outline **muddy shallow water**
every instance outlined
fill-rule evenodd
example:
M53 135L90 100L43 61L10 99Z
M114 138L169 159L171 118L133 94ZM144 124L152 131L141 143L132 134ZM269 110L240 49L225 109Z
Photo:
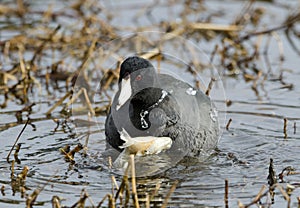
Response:
M300 84L299 55L292 47L282 31L278 31L275 36L280 38L279 44L274 37L270 42L267 55L271 65L266 64L264 57L257 59L254 64L268 75L264 81L258 80L256 91L251 88L253 83L244 81L243 76L243 69L237 69L232 76L216 63L214 69L220 76L213 89L211 96L219 110L222 134L217 148L211 156L205 159L190 158L154 176L137 179L137 188L141 198L145 197L145 193L151 194L157 183L161 184L160 188L151 203L154 207L161 205L173 184L179 182L169 200L169 207L224 207L225 178L229 183L228 207L236 207L239 201L246 205L252 201L263 185L268 185L269 162L272 157L277 174L286 167L291 166L299 171L300 127ZM56 108L48 118L44 115L58 99L66 94L63 87L56 89L54 85L49 88L52 93L47 92L44 86L45 82L41 81L42 87L29 94L31 101L35 103L31 112L22 112L23 121L17 122L16 112L25 107L17 100L9 100L6 107L0 110L0 186L5 187L0 194L0 207L25 207L26 200L16 186L11 185L11 164L5 159L29 116L32 124L27 126L20 138L21 148L18 157L21 162L15 164L15 172L19 174L25 165L29 167L25 188L27 194L31 194L37 187L44 188L38 196L34 206L52 207L51 198L58 195L62 200L61 205L71 206L79 200L82 189L86 190L92 201L87 200L86 206L97 205L105 195L112 192L111 176L115 176L118 183L122 181L122 176L108 168L106 158L102 157L106 147L104 131L105 114L98 115L92 119L97 125L85 126L83 121L73 120L77 115L74 109L83 103L77 103L70 107L75 116L68 117L67 115L60 113L61 107ZM121 11L115 14L110 24L121 27L119 33L130 34L132 27L151 26L148 30L155 31L158 24L163 21L179 20L182 4L161 3L156 7L150 2L147 8L132 0L126 4L108 0L102 5L106 12ZM194 19L209 18L205 14L206 10L214 11L213 22L221 24L230 24L244 6L244 1L206 1L204 5L203 16L196 14L189 18ZM299 6L298 1L291 1L287 4L280 1L272 3L257 2L254 6L264 8L266 13L261 25L260 29L284 22L284 18ZM188 73L180 71L185 54L167 45L165 53L169 56L178 53L181 61L176 67L166 59L162 61L162 69L173 69L172 73L193 84L195 78ZM73 148L79 143L84 144L88 138L87 150L75 154L75 164L67 162L58 150L68 144ZM299 186L300 179L299 174L284 177L286 182L281 184L284 188L288 183L297 184L291 196L291 207L298 207L297 199L300 195ZM200 54L207 54L203 59L209 60L215 44L221 44L218 36L212 41L199 40ZM0 26L6 29L1 32L1 42L17 34L17 30L4 27L7 23L2 18ZM272 207L287 207L287 202L277 188ZM204 70L198 72L204 86L208 85L210 72ZM102 105L101 101L109 101L103 94L95 96L93 104ZM118 54L133 53L127 44ZM94 85L98 90L102 74L98 74ZM284 48L284 62L278 60L281 54L280 43ZM54 11L64 8L64 4L53 4ZM3 54L1 58L4 71L8 68ZM45 9L43 5L37 4L32 5L36 10ZM116 83L108 92L111 97L116 90ZM260 201L267 204L271 201L270 197L265 197ZM101 65L107 67L112 67L116 60ZM284 132L284 118L287 119L286 136ZM225 127L230 118L232 121L227 131ZM293 36L296 46L300 43L297 38ZM231 105L226 106L225 100L231 100ZM190 40L196 42L197 38L191 35ZM267 42L268 38L262 38L262 45ZM44 63L44 70L52 60ZM1 94L0 104L6 99ZM285 84L279 81L280 73ZM88 119L79 113L78 118ZM25 59L33 54L24 54ZM58 81L58 85L63 85L64 81ZM293 88L285 87L291 83ZM117 45L117 41L108 46ZM148 8L150 12L145 12Z

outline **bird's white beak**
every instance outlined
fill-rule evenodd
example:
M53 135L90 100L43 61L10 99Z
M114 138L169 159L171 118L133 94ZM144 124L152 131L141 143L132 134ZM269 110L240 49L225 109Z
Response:
M130 77L126 79L122 79L121 84L121 89L120 94L118 99L118 103L116 107L116 110L119 110L126 102L131 96L132 92L131 86Z

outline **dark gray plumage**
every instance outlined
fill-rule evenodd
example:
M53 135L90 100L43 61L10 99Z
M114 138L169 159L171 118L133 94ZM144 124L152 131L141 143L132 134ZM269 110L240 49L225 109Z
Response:
M170 137L173 141L173 146L190 156L195 156L208 151L216 147L219 135L219 125L217 120L215 107L210 100L203 92L194 89L188 84L169 75L163 74L157 74L152 64L147 60L136 56L127 58L121 65L119 81L119 90L115 96L105 123L105 133L107 142L113 147L121 151L119 147L124 143L120 138L119 132L123 128L128 132L131 137L144 136L161 136Z

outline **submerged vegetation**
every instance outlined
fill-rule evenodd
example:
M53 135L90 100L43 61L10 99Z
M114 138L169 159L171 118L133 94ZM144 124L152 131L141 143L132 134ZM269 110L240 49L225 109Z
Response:
M36 121L52 120L56 126L54 133L61 126L69 126L71 116L78 115L76 122L83 126L96 125L90 118L104 116L110 107L111 91L116 85L118 78L118 66L127 54L136 53L157 63L159 69L164 62L176 67L184 68L191 76L195 77L193 85L209 93L214 86L213 79L236 79L247 83L259 101L265 94L265 83L275 83L279 89L293 90L294 84L285 79L286 70L283 66L285 58L282 38L284 38L295 53L300 55L299 40L300 34L299 30L300 16L299 7L289 13L282 22L275 22L271 25L267 25L264 20L268 15L267 8L253 0L245 2L243 8L225 21L215 21L224 18L227 11L221 12L208 8L204 1L163 1L158 4L154 1L146 6L142 3L125 3L115 6L94 0L86 0L55 2L45 5L44 1L36 2L21 0L0 2L0 107L5 110L11 105L16 105L18 110L5 112L1 110L0 115L5 113L14 114L15 120L6 121L0 125L0 132L20 125L24 126L7 157L11 172L10 181L12 193L19 192L22 199L26 199L26 207L41 206L45 204L36 200L46 186L51 186L51 182L55 175L39 187L27 187L26 183L31 166L23 166L18 156L19 151L27 152L18 141L27 125L35 129ZM130 178L126 173L121 179L120 186L112 174L112 192L107 194L103 199L96 199L83 189L78 198L70 207L85 207L88 199L91 207L122 207L133 206L138 208L141 204L146 207L155 206L166 207L179 181L170 185L160 204L151 204L160 187L160 183L155 184L151 194L137 191L133 157L127 172L131 171ZM300 208L300 196L294 196L292 192L300 186L299 178L294 182L282 184L289 175L296 176L300 174L290 166L285 168L277 176L271 159L267 182L255 197L248 205L237 201L239 207L270 207L274 202L274 189L278 190L287 202L288 208L296 197ZM70 145L57 150L70 166L76 165L76 154L88 155L88 137L84 145L75 143L72 150ZM284 126L277 127L282 130L282 135L285 139L297 131L296 121L300 120L299 115L292 117L274 114L262 113L259 116L281 119ZM203 60L198 57L195 51L183 42L178 43L178 37L199 44L207 43L209 50L203 49L209 60ZM180 8L170 22L153 15L158 7L162 8L173 7ZM202 83L197 78L197 73L211 70L212 66L217 67L220 77L212 77L210 84ZM120 20L116 11L112 11L111 8L131 13L131 23L126 24L115 22ZM224 191L224 205L229 208L231 185L229 177L225 182ZM170 58L168 46L177 51L184 49L186 53L179 53L180 59L188 55L184 65L180 60ZM275 66L269 55L271 44L275 41L279 57ZM63 207L64 201L59 195L48 196L53 207ZM48 107L40 109L38 116L32 116L35 107L44 101ZM227 160L243 164L235 155L228 153ZM2 198L6 196L7 188L0 180ZM234 120L230 118L226 126L226 131L233 131L230 126L234 125ZM231 106L235 101L221 100L224 105ZM23 167L21 171L15 171L15 162ZM280 7L289 6L279 2L272 2ZM101 97L98 101L92 102L94 95ZM293 132L289 129L288 123L293 123ZM151 37L147 31L157 31ZM266 67L257 64L258 61L263 62ZM18 135L11 135L10 141ZM12 152L15 159L10 160Z

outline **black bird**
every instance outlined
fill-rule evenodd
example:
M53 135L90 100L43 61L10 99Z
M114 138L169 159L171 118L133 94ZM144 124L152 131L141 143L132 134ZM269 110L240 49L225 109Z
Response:
M193 88L187 83L166 74L157 74L155 68L148 60L135 56L127 58L120 66L119 89L114 98L108 115L105 124L105 133L107 142L115 149L122 151L120 147L124 142L120 137L120 133L124 128L131 137L149 136L162 137L170 137L173 142L172 147L175 146L189 156L196 156L201 153L205 153L215 148L219 138L219 127L216 109L210 99L202 92Z

